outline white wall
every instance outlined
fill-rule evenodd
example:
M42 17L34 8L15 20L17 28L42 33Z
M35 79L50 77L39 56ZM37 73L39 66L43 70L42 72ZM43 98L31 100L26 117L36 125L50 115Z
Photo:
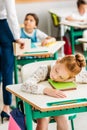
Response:
M39 21L39 25L38 27L43 31L48 34L48 28L50 20L48 23L49 17L49 15L48 10L53 8L57 8L61 10L64 10L64 8L70 8L70 9L74 7L75 7L76 1L77 0L57 0L57 2L37 2L29 3L31 2L27 3L19 4L20 3L16 4L18 19L19 19L19 23L23 23L24 17L26 13L32 12L37 14L39 18L40 22Z

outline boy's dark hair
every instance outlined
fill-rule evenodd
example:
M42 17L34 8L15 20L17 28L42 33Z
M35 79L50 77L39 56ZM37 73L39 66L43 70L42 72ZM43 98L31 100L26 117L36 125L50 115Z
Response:
M77 4L78 8L81 4L87 4L87 0L77 0Z
M36 26L38 26L39 20L38 16L34 13L28 13L27 15L26 13L25 19L26 21L26 17L30 15L34 17L32 18L34 18L36 22Z

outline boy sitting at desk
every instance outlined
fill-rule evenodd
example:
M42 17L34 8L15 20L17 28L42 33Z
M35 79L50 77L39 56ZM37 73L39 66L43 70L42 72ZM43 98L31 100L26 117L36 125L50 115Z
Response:
M66 20L78 22L87 22L87 0L77 0L77 11L73 12L71 15L66 17Z
M29 13L27 14L26 15L24 21L24 28L21 28L21 38L26 38L31 39L31 46L32 48L36 46L34 45L37 44L39 42L41 42L42 46L43 46L48 43L51 42L57 41L56 40L56 39L50 36L49 36L43 32L38 29L37 26L38 28L39 19L37 15L33 13Z
M73 12L72 13L72 14L66 17L66 20L73 22L78 22L78 24L81 23L81 24L84 23L82 24L87 23L87 0L77 0L77 10ZM70 43L70 32L67 31L65 34L66 38L67 37L69 45ZM80 35L79 37L75 37L75 40L78 38L82 37ZM80 31L78 30L80 29L76 28L75 27L76 31ZM83 28L83 30L84 30L84 29Z
M57 98L65 98L68 96L62 91L58 90L51 88L53 87L48 87L38 83L42 81L43 81L49 78L49 77L53 80L57 82L67 82L72 81L74 80L76 75L82 70L82 66L83 68L86 64L84 56L81 54L79 53L75 55L69 55L64 57L59 60L56 61L53 66L49 65L50 66L46 65L43 65L41 66L32 74L31 75L28 79L29 80L27 80L22 84L21 89L23 91L35 94L43 94L51 96ZM69 126L67 118L64 116L58 116L54 117L54 118L57 123L57 130L69 130ZM48 128L48 124L50 119L48 117L46 118L42 118L37 120L37 125L36 130L47 130Z

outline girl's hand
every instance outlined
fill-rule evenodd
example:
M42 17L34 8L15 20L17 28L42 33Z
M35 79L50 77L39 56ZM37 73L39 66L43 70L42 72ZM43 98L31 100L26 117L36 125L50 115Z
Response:
M47 42L48 44L48 39L44 39L41 44L41 46L46 46Z
M21 49L24 49L24 40L22 39L18 39L17 38L16 43L19 44Z
M45 88L44 90L44 94L46 94L46 95L58 98L63 98L67 97L64 93L64 92L59 90L48 87L49 88Z
M50 37L50 36L46 38L42 41L41 45L44 46L48 46L48 45L53 43L57 40L53 37Z

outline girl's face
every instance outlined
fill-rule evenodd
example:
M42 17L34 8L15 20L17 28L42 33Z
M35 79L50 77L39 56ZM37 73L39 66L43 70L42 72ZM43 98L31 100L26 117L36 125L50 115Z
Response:
M85 4L81 4L78 8L79 13L82 15L84 15L85 12L87 12L87 5Z
M64 63L61 63L57 61L53 67L52 68L50 74L50 78L55 81L58 82L67 81L65 80L69 79L70 75L70 73L68 69L66 67Z
M24 26L26 31L29 31L30 29L30 32L34 31L32 30L36 28L36 22L33 16L32 15L28 15L25 19L24 22Z

